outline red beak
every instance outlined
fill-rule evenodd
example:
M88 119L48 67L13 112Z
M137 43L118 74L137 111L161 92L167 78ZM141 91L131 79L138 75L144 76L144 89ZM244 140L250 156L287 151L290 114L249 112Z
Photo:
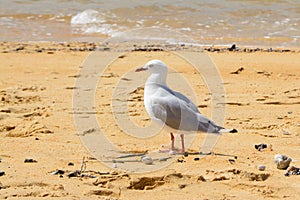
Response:
M146 71L147 69L148 68L140 67L142 68L138 68L134 71L137 72Z

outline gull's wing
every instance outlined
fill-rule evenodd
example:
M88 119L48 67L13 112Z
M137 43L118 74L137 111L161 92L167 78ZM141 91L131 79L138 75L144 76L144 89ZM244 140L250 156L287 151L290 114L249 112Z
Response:
M181 102L173 98L172 99L163 97L165 98L157 98L153 99L151 107L152 107L152 112L155 118L156 118L162 121L167 125L172 128L182 130L189 130L187 131L197 130L198 124L196 114L192 110L187 107Z
M166 86L164 85L158 85L162 88L167 92L175 96L185 102L186 106L187 106L193 110L194 112L198 112L199 114L199 111L197 107L189 98L182 94L178 92L174 91Z
M170 127L176 129L188 131L199 131L217 133L222 127L217 126L210 120L204 116L200 114L196 106L185 96L166 87L159 87L155 94L151 98L151 106L152 112L155 118L163 122Z

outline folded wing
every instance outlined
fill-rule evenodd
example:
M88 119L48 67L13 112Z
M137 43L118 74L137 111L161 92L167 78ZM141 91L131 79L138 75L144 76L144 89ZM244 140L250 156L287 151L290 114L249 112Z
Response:
M153 95L151 101L152 112L155 118L163 122L170 127L176 129L187 131L199 131L213 133L218 133L223 128L217 125L199 112L196 105L189 99L185 96L178 92L173 91L166 87L160 87L158 91L159 95Z

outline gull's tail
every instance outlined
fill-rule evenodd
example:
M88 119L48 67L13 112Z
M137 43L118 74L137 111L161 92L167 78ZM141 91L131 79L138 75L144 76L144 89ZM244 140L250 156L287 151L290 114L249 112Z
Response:
M197 114L198 124L198 131L200 131L208 133L214 133L218 134L227 133L236 133L238 132L237 129L227 129L223 127L219 126L211 120L204 116L199 113Z
M217 132L222 133L237 133L238 132L237 129L228 129L222 128Z
M238 132L237 129L227 129L223 127L217 125L213 123L215 130L214 134L215 133L221 134L224 133L237 133ZM212 126L212 123L211 124Z
M209 122L205 128L206 129L203 129L203 125L204 124L200 124L202 125L200 128L201 128L200 131L203 131L209 133L214 133L218 134L227 133L236 133L238 132L237 129L227 129L223 127L219 126L214 123L210 121Z

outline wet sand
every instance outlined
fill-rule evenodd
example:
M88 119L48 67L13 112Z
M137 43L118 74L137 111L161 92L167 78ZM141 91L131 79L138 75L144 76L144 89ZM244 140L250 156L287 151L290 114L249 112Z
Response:
M72 107L74 87L77 75L89 53L94 50L111 51L125 50L126 54L116 59L98 83L95 99L96 116L108 138L124 151L131 152L157 151L161 144L169 145L169 134L164 131L149 141L138 144L122 132L115 123L111 109L111 94L116 84L128 68L133 68L150 59L161 59L188 80L195 92L200 112L211 117L211 96L204 82L188 63L169 51L202 52L200 49L183 46L135 46L133 52L119 45L107 46L98 46L92 43L39 43L29 44L1 43L0 66L0 160L0 170L6 173L0 177L0 197L8 199L26 197L30 198L55 197L70 199L136 199L242 199L296 199L300 194L299 176L295 175L288 177L284 176L286 170L277 169L273 158L275 154L285 154L293 159L291 166L299 167L300 101L300 70L299 50L279 49L242 49L231 51L226 48L209 48L205 50L219 69L226 93L226 107L225 126L239 129L239 134L222 134L213 150L216 154L207 156L197 161L193 160L199 155L178 156L178 160L166 168L151 173L135 174L123 172L117 168L113 169L107 167L95 160L80 140L74 121ZM129 111L132 121L140 126L145 126L150 122L143 106L143 87L130 96ZM199 134L188 149L189 153L198 151L206 134ZM84 156L86 164L84 174L91 175L82 177L67 177L69 173L81 169ZM268 148L259 152L254 146L261 143L267 144ZM66 171L60 176L51 174L59 169ZM258 171L258 165L266 165L265 171ZM23 162L27 158L37 161L30 163ZM170 87L177 88L176 84Z

